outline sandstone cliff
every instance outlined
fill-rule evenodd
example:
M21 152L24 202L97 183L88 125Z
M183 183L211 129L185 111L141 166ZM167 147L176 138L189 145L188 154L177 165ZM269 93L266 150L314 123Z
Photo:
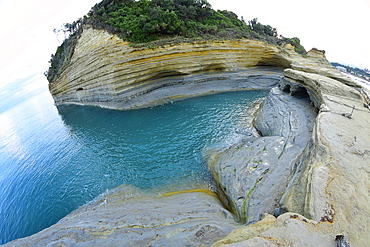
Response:
M80 103L112 108L126 109L143 106L167 99L184 96L192 94L181 90L149 97L163 87L206 82L208 78L213 76L206 72L224 72L237 71L255 66L273 66L283 68L292 68L310 72L314 70L321 74L350 83L339 71L334 70L323 54L316 50L310 51L305 58L295 52L292 46L288 45L284 48L276 47L257 40L213 41L201 41L189 43L169 44L157 47L152 49L145 47L134 48L116 36L103 31L85 27L83 33L79 39L69 65L57 79L48 86L57 104L68 103ZM204 75L200 78L193 78L194 75ZM217 88L213 86L209 91L213 91ZM217 81L213 77L211 81Z
M210 168L219 187L219 196L205 189L165 193L161 195L147 195L134 188L118 189L75 211L51 227L30 237L10 242L8 246L47 245L88 246L101 244L116 245L159 245L220 246L334 246L337 233L346 235L353 246L366 246L370 241L369 175L370 135L367 129L370 123L370 113L359 90L359 86L342 75L328 63L322 51L313 48L305 58L295 53L289 45L281 48L253 40L218 41L202 41L190 43L169 44L154 48L135 48L113 35L85 27L76 47L70 64L56 81L50 83L50 90L57 104L76 103L123 109L146 106L181 97L232 90L244 90L260 88L271 89L270 94L255 114L256 118L247 125L257 130L255 136L210 151L207 157ZM274 66L282 69L266 68L251 68L255 66ZM239 223L235 222L231 213L225 209L225 205L230 209Z

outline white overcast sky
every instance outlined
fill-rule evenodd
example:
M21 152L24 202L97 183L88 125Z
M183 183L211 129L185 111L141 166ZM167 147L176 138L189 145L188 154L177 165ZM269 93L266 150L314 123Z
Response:
M314 47L326 50L326 55L329 60L353 65L370 69L370 47L369 43L370 17L370 0L312 0L308 1L286 0L208 0L214 9L226 9L234 12L246 20L257 18L263 24L277 28L278 33L286 37L299 37L307 51ZM53 32L53 28L58 28L64 23L73 21L86 14L94 4L101 1L95 0L0 0L0 21L1 25L0 40L0 88L12 81L38 72L47 70L50 57L59 44Z

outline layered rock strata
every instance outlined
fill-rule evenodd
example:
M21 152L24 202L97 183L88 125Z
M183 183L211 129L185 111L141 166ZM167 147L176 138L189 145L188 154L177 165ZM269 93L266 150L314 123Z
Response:
M239 90L227 83L232 75L215 76L214 72L227 72L238 71L255 66L273 66L283 68L296 68L307 71L317 71L322 74L351 83L330 65L319 50L311 50L305 58L294 52L294 48L288 45L282 48L267 44L261 41L252 40L216 41L194 41L188 43L166 44L150 49L146 47L134 47L116 36L100 30L95 30L86 26L75 48L74 53L69 64L57 79L49 84L50 90L57 104L74 103L122 109L127 109L146 106L181 97L195 96L200 93L210 93L225 90ZM199 88L204 88L201 92Z
M332 231L346 235L355 246L366 246L370 239L368 233L370 226L370 219L367 212L370 212L370 207L368 203L370 196L369 192L370 184L369 175L370 133L367 129L370 123L370 112L364 105L364 101L359 91L330 78L315 74L291 70L286 70L284 74L288 81L306 87L313 100L318 106L320 111L316 121L313 139L314 146L306 154L300 163L297 175L282 199L281 203L294 212L302 213L311 218L318 221L326 221L331 223Z

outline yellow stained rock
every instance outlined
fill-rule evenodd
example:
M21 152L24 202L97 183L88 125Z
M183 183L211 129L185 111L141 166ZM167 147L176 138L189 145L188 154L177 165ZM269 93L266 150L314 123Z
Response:
M166 77L172 75L189 75L202 72L217 71L236 71L256 66L265 65L283 68L294 68L302 70L310 70L315 69L327 74L332 72L330 63L326 60L324 55L317 50L308 53L306 58L294 52L290 47L284 48L274 46L258 40L247 40L199 41L191 43L180 43L163 45L152 49L144 47L134 47L117 37L102 30L95 30L86 26L79 39L69 65L57 79L48 86L57 104L68 103L74 103L98 105L113 108L121 108L113 103L121 101L124 93L146 86L149 91L157 87L147 84L155 78ZM335 76L341 76L339 72ZM134 95L130 97L138 97Z

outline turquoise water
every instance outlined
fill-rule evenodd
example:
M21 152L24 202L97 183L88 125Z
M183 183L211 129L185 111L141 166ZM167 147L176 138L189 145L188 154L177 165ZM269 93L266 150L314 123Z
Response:
M70 212L107 190L123 184L130 184L145 190L158 190L163 187L181 184L190 189L202 184L209 186L212 182L201 152L205 147L221 141L240 131L239 121L246 116L248 107L260 98L267 95L267 91L245 91L212 95L184 100L169 104L139 110L119 111L83 106L72 105L55 107L48 92L41 93L0 113L0 244L35 233L55 223Z

